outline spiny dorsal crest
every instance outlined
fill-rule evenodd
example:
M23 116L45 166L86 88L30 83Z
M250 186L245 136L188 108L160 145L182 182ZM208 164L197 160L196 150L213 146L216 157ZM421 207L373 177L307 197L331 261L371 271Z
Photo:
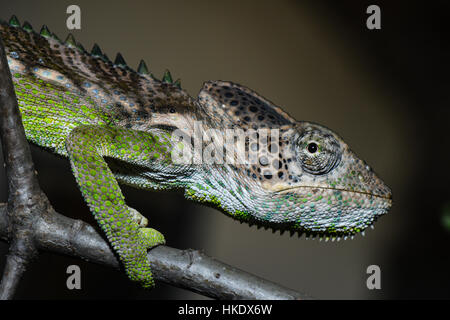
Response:
M63 43L54 33L50 32L49 28L45 25L43 25L40 30L39 33L42 37L47 38L52 38L65 45L70 48L77 49L84 53L88 53L85 49L80 43L76 42L75 37L70 32ZM174 82L171 74L169 70L166 70L161 80L162 82L166 83L171 84L180 89L181 89L181 81L182 80L178 79ZM97 57L107 62L110 62L109 58L101 50L98 44L95 43L90 53L91 56ZM153 75L148 69L146 64L142 59L137 67L137 72L142 75L146 75L156 79ZM133 70L126 64L125 60L121 54L117 53L114 64L122 68L127 68ZM19 19L13 14L8 23L11 27L21 27ZM22 27L24 31L29 32L34 32L32 25L29 22L25 21Z

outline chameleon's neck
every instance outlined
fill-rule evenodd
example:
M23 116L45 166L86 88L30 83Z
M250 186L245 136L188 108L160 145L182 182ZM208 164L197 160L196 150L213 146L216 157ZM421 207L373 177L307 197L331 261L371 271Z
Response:
M272 219L271 215L275 212L277 203L271 200L270 196L257 184L252 182L252 180L243 180L238 168L228 165L203 166L201 170L197 170L195 175L192 176L185 193L187 197L193 200L203 202L221 210L235 219L246 222L258 222L263 225L272 223Z

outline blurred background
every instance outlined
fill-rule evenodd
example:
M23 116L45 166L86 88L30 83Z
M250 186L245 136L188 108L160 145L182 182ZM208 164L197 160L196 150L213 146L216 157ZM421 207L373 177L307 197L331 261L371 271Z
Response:
M444 31L449 18L450 4L446 1L426 1L427 5L408 1L210 1L67 1L17 0L0 3L0 19L7 20L14 13L21 22L29 21L37 31L44 23L63 40L66 36L66 7L72 4L80 5L82 14L82 29L72 33L89 51L96 42L111 59L119 50L132 68L144 57L154 75L161 77L167 67L175 78L182 78L182 86L195 97L205 80L230 80L248 86L283 108L298 120L310 120L324 125L339 133L357 154L368 162L393 191L394 204L390 212L376 222L374 230L367 230L366 236L339 242L322 242L276 234L239 224L215 210L189 202L177 193L151 193L123 187L127 202L149 218L151 225L165 234L168 245L182 249L195 248L229 264L321 299L450 298L450 168L448 121L450 114L448 89L449 42ZM202 299L199 295L158 283L156 290L144 291L128 281L125 275L101 266L50 253L42 253L25 274L16 298L33 299L121 298L130 299ZM95 224L78 190L68 162L32 147L33 156L41 185L57 212ZM82 272L82 290L66 290L66 267L72 264L80 265ZM368 290L366 268L373 263L381 267L381 290ZM366 9L372 3L381 7L381 30L368 30ZM6 200L4 171L0 171L1 201ZM7 245L0 242L0 269L3 269Z

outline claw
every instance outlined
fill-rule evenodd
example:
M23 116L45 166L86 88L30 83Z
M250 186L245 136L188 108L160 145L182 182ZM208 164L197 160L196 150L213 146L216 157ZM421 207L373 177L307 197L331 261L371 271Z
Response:
M141 214L135 209L131 207L128 207L130 213L133 220L142 228L146 227L148 224L148 219Z

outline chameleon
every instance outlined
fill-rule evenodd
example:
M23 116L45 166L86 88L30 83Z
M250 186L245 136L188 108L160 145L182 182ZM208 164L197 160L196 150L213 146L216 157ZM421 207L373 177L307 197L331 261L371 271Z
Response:
M337 134L324 126L309 121L297 121L279 107L249 88L230 81L206 81L195 99L182 89L180 80L174 81L168 69L160 80L153 76L142 59L136 71L129 67L120 52L112 62L96 43L89 53L70 33L63 42L44 25L37 33L27 21L22 26L14 15L8 22L0 22L0 36L3 42L26 136L30 142L70 161L72 171L86 204L121 262L128 277L146 288L154 287L154 278L146 255L149 249L165 243L165 238L160 232L148 226L148 219L126 203L119 183L151 191L182 191L187 199L211 206L240 222L312 237L339 240L361 233L389 210L392 204L392 192L365 161L361 160ZM233 152L224 149L223 132L236 132L225 146L241 143Z

